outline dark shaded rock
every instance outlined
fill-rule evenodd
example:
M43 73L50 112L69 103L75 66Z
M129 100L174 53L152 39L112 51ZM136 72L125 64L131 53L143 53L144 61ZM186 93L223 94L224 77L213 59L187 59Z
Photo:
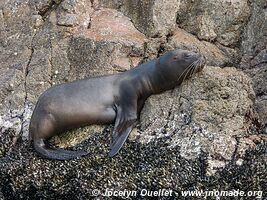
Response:
M259 116L259 119L263 129L265 129L266 126L267 128L267 88L266 84L267 78L267 66L266 64L262 64L258 66L258 67L246 70L246 71L251 77L253 81L253 86L256 94L256 98L255 107L257 112Z
M241 45L242 59L240 65L242 69L252 68L256 67L259 63L264 62L266 62L266 58L267 38L267 14L266 16L267 8L267 2L263 0L258 0L260 1L252 1L251 5L252 7L250 19L247 24L244 30L242 38L243 38Z
M267 120L266 116L267 110L266 111L267 103L266 99L267 93L266 79L267 63L267 14L267 2L263 0L253 1L251 3L252 7L250 19L245 28L243 34L243 39L241 45L242 58L239 67L245 70L252 79L254 88L256 93L256 101L255 106L259 116L259 121L261 124L264 133L266 133Z
M79 160L66 162L50 161L33 157L28 148L20 149L21 155L25 158L20 160L16 154L12 155L9 159L2 160L0 173L1 177L0 183L1 187L1 191L5 199L30 199L58 198L61 199L78 199L93 198L91 195L93 189L97 189L104 193L106 188L135 190L139 192L144 188L151 190L157 190L163 188L168 188L173 191L171 199L182 197L181 191L186 190L219 190L217 191L239 189L245 192L252 191L264 191L260 196L260 192L254 196L266 197L266 155L267 149L266 138L263 137L256 142L255 149L247 151L242 165L237 165L233 163L227 164L224 169L219 170L214 176L206 176L204 172L207 166L206 159L207 155L201 153L201 158L193 161L187 160L176 154L179 150L175 148L170 152L158 147L166 145L164 140L159 140L150 144L142 146L137 146L132 142L126 144L127 151L123 150L117 157L112 160L106 157L108 137L107 132L92 138L85 144L90 150L99 153L91 155L91 159L86 158ZM137 199L143 199L138 194Z
M253 68L257 66L265 64L266 66L267 62L267 49L265 49L261 51L258 55L253 58L253 60L251 60L251 67Z

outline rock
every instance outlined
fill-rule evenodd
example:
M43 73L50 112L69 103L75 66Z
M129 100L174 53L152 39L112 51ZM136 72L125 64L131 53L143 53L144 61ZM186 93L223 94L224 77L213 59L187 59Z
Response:
M80 1L64 0L59 6L57 14L57 24L61 26L70 26L68 27L81 26L86 28L89 26L90 20L90 15L92 14L93 10L91 3L91 1L83 0Z
M267 78L267 64L262 64L255 68L245 70L251 77L253 81L254 91L255 89L256 97L255 108L259 116L259 121L263 128L267 126L267 88L266 84Z
M261 98L257 99L255 107L256 107L256 110L259 116L260 122L261 120L262 125L266 127L267 125L267 100L265 99L259 99ZM266 96L265 97L266 99Z
M35 0L31 2L30 1L35 8L38 13L39 14L43 16L46 16L47 15L47 11L48 12L56 5L56 1L52 0Z
M180 27L191 33L195 34L200 39L208 41L217 41L224 46L233 47L237 46L244 26L250 15L250 8L248 2L245 0L239 0L219 1L221 0L211 1L206 0L198 1L189 1L181 0L179 5L177 21Z
M31 42L33 37L34 37L35 31L33 27L36 21L36 17L32 17L36 14L30 5L24 1L5 1L0 3L0 26L1 24L0 33L0 71L1 75L0 82L0 116L1 120L0 127L0 136L9 140L5 145L3 140L1 146L7 147L2 152L9 152L12 145L22 133L22 127L24 127L24 114L26 111L26 101L27 97L26 84L26 78L28 71L28 67L32 54ZM11 129L12 134L6 137L2 136L5 131Z
M68 132L63 135L59 135L54 137L50 139L50 143L61 148L64 148L73 147L79 144L93 136L95 136L101 134L105 130L105 126L103 125L94 125L83 128L81 128L74 130L72 130ZM106 130L110 131L109 129Z
M236 62L237 58L237 53L233 51L231 52L232 58L225 53L225 52L221 50L215 45L211 43L205 41L201 41L199 40L194 36L181 29L177 28L174 32L172 36L168 39L166 50L177 48L186 49L196 51L202 53L207 59L207 64L209 65L222 66L222 67L232 65Z
M237 144L236 137L245 137L249 132L249 128L254 124L247 116L254 118L252 109L255 96L250 79L243 73L239 72L234 68L226 68L222 69L215 67L205 67L202 74L185 82L182 88L178 88L171 92L167 92L161 95L151 96L147 101L141 115L141 132L135 134L134 138L138 138L139 142L146 144L163 137L167 141L169 148L180 146L181 156L190 159L197 158L203 150L210 156L211 163L223 161L226 166L226 161L230 161L235 151L235 147Z
M251 4L251 14L250 19L244 29L242 37L243 39L241 43L242 60L241 60L240 64L240 68L244 69L253 68L257 66L260 63L265 60L265 64L266 63L266 59L267 37L267 22L266 24L267 16L267 12L266 5L267 7L267 2L263 0L259 0L261 1L253 1Z
M27 86L31 92L29 92L28 97L29 101L34 103L39 95L43 91L51 85L82 78L110 73L114 73L114 71L123 71L137 65L140 60L140 56L143 55L144 48L145 36L135 29L129 19L117 11L109 9L104 9L96 11L92 14L90 21L90 29L87 29L89 25L84 26L83 20L87 20L87 15L82 14L85 12L79 7L86 7L85 4L77 4L69 2L64 2L64 4L59 6L57 10L50 12L49 19L37 33L33 43L35 51L33 55L32 61L29 65L29 72L27 78L28 82ZM58 21L61 17L61 12L66 11L76 13L80 17L79 26L73 24L74 28L67 26L58 26ZM124 30L120 29L120 35L117 30L119 24L123 24ZM35 65L39 65L38 69ZM53 73L57 70L57 74ZM96 50L98 54L95 54ZM119 61L124 60L124 62Z
M68 56L71 66L73 66L69 73L76 75L79 73L79 78L84 77L100 75L111 73L118 71L124 71L133 67L137 64L136 59L142 60L141 59L144 53L144 45L146 41L146 37L135 28L129 18L123 16L123 14L112 9L100 9L102 10L95 11L91 18L90 29L82 31L78 30L75 33L70 45Z
M238 68L244 69L252 79L254 88L256 93L256 97L255 108L258 113L259 117L259 121L261 125L264 133L265 128L267 125L267 120L266 116L267 110L266 111L267 103L266 97L267 95L266 79L267 63L267 22L267 8L266 10L267 2L265 1L253 1L251 4L251 14L250 19L245 28L243 34L243 39L241 43L241 48L242 58Z
M149 190L158 190L162 188L171 188L174 199L179 196L180 191L189 190L193 186L196 190L205 189L220 189L222 186L232 188L232 180L236 178L242 180L250 179L242 182L240 187L256 189L258 185L264 184L266 172L265 168L258 163L266 163L266 145L267 139L263 136L249 136L248 127L253 124L250 119L245 119L246 115L251 115L251 107L254 94L248 77L234 68L205 67L203 73L185 82L181 88L150 97L146 103L141 115L141 124L135 133L116 157L112 159L107 157L109 146L110 130L108 129L101 133L91 134L87 141L76 147L86 149L91 152L89 156L81 159L63 162L42 159L37 156L30 147L21 144L18 150L9 154L10 159L2 159L0 173L1 177L0 184L4 197L19 198L72 198L83 199L90 198L94 189L99 190L104 196L107 188L119 190L130 188L138 193L138 198L144 186ZM242 154L244 149L249 150L249 154ZM229 164L233 158L237 165ZM241 138L238 147L236 138ZM257 183L250 181L257 179ZM77 136L71 139L76 140ZM253 164L252 160L257 162Z
M114 0L111 1L107 0L99 0L99 5L110 8L114 8L120 11L130 18L131 18L136 28L147 36L152 37L158 36L157 37L166 35L172 31L175 27L176 16L178 5L176 0L148 0L144 1L136 0L126 0L128 1Z
M232 190L236 188L253 191L266 191L267 143L266 132L266 47L265 20L266 2L262 0L249 3L243 0L229 1L157 1L115 0L111 1L67 0L12 0L0 2L0 185L0 199L92 199L93 189L98 189L103 193L107 190L130 190L137 191L137 199L145 198L140 195L141 189L155 190L164 189L173 191L171 198L181 198L181 191L206 190ZM141 113L140 123L133 131L120 153L114 158L107 157L110 145L113 126L91 126L72 131L51 139L50 144L64 148L82 149L89 152L88 156L82 159L63 162L43 159L38 156L28 140L28 130L30 117L39 95L45 90L53 85L87 77L116 73L127 70L147 60L155 58L169 50L177 47L199 51L207 57L208 63L202 73L185 82L182 86L159 95L151 96L147 101ZM228 66L237 66L245 71L252 79L256 98L249 78L244 73ZM254 197L267 197L265 193ZM98 195L100 199L109 197ZM239 64L241 56L243 61Z
M34 32L31 26L32 22L31 13L30 7L21 2L14 5L12 2L6 2L0 5L0 24L3 25L0 31L0 43L2 44L0 50L0 66L1 76L0 81L1 85L0 92L1 93L0 97L1 107L0 107L3 112L0 111L1 114L5 114L9 110L17 109L22 111L26 94L25 93L25 76L27 72L28 63L31 55L31 50L25 43L30 43L33 36ZM19 19L21 18L26 18L23 24Z
M265 64L267 63L267 49L262 50L257 56L255 56L251 61L251 67L255 67L260 65Z

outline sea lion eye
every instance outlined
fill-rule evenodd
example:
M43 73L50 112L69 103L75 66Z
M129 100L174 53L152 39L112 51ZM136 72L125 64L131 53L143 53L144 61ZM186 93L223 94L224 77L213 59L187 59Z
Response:
M178 56L174 56L173 59L173 60L177 60L178 58Z
M190 55L189 53L185 53L185 55L183 55L187 58L191 56Z

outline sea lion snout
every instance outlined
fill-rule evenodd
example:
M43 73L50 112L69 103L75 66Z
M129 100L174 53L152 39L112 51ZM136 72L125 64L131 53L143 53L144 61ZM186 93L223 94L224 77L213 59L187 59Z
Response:
M200 58L203 57L203 55L197 52L192 51L188 51L185 53L185 57L189 57L193 59L194 60L202 59Z
M192 51L188 51L188 53L187 51L185 57L190 57L191 60L192 58L192 62L195 62L195 66L196 65L198 66L198 70L196 71L198 71L202 70L204 66L206 63L206 57L200 53Z

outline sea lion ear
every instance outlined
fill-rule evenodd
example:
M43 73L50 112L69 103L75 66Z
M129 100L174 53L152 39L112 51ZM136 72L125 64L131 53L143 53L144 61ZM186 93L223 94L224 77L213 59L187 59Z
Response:
M173 56L173 60L177 60L178 59L178 55L174 55L176 56Z

